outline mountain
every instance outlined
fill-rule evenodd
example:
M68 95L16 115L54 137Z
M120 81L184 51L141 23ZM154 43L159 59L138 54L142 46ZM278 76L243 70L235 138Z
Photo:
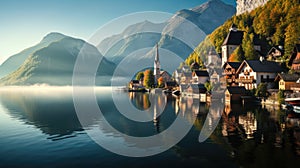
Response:
M10 57L4 62L2 64L0 67L0 78L1 78L18 69L23 62L29 57L29 55L33 54L34 52L47 46L53 42L59 41L60 40L65 37L66 37L65 35L58 33L50 33L42 39L42 41L36 45L26 49L17 54L14 55Z
M163 29L166 25L166 23L153 23L146 20L146 21L135 24L129 26L120 34L114 35L101 41L99 45L97 47L101 53L103 53L105 57L112 61L116 63L119 63L122 59L125 56L138 49L148 47L152 47L158 42L161 37L160 33ZM155 33L155 32L159 32L159 33Z
M103 57L97 49L97 48L90 44L89 44L82 40L66 36L63 36L60 40L53 42L47 46L43 48L33 51L32 52L18 69L0 80L0 85L29 85L38 84L61 85L71 85L74 66L79 53L82 52L84 59L89 60L95 60L100 57ZM111 76L113 71L116 65L103 58L97 72L97 76ZM46 41L52 41L57 38L57 33L51 33L44 38L41 42L42 44ZM109 84L109 80L103 81L98 78L97 83L103 85ZM86 67L81 67L81 69L89 68L90 65L86 65ZM84 51L81 50L84 45Z
M229 18L237 12L234 7L226 4L219 0L211 0L197 7L190 9L179 10L174 16L164 23L159 24L155 24L148 21L143 22L130 26L122 33L108 38L102 41L97 47L105 57L117 64L130 53L143 48L151 48L155 46L155 44L159 42L159 46L176 54L185 59L201 41L204 38L197 38L197 36L193 36L193 33L198 32L187 26L187 22L191 22L196 25L196 27L204 32L203 34L208 34L223 23ZM138 59L144 62L152 60L154 55L155 50L149 49L148 54L140 55L136 57L132 57L132 59ZM180 39L173 38L174 35L187 38L186 41L191 41L193 45L187 44ZM162 33L150 33L144 30L150 29L150 28ZM125 61L128 63L132 62L130 58Z

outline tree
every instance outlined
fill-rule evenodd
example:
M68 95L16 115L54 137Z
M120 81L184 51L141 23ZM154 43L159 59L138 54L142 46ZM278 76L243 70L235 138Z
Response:
M165 78L161 77L160 78L159 77L157 81L158 83L158 87L161 87L159 88L164 87L164 79Z
M245 32L244 35L242 43L242 47L245 55L245 59L249 60L253 60L257 59L257 55L255 50L254 47L253 38L254 40L254 34L251 33L249 34Z
M230 62L242 62L244 59L244 52L242 46L238 46L233 52L230 56L228 60Z
M154 78L153 71L149 69L145 71L144 74L144 79L143 83L145 87L149 88L153 86L154 84Z
M255 96L260 97L267 97L268 94L267 89L267 84L265 83L260 83L257 88L255 95Z
M144 72L141 71L137 73L139 74L136 75L136 80L140 80L144 78Z
M207 91L210 92L211 92L213 87L211 83L210 82L206 82L204 85Z

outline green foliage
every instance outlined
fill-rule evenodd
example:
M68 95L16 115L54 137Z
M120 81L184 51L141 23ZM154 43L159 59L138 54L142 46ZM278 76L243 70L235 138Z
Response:
M277 94L278 102L281 104L285 103L284 102L285 97L284 94L284 90L281 90L281 88Z
M258 36L262 46L262 53L267 53L269 49L273 46L278 45L283 45L285 49L285 60L290 55L296 43L299 43L300 31L300 0L271 0L266 5L257 8L250 13L246 13L236 16L234 16L230 19L226 21L223 25L219 27L214 31L201 43L198 46L188 59L191 57L195 58L195 55L199 56L199 58L205 61L205 56L208 54L203 51L209 51L208 48L211 43L216 48L217 53L221 53L221 46L229 31L229 29L232 24L236 24L240 30L245 31L247 35L244 38L242 46L245 56L245 58L237 58L237 56L233 59L237 60L246 59L258 59L253 46L253 42L254 36Z
M213 87L211 83L210 82L206 82L204 85L207 91L210 92L211 92Z
M244 52L242 46L238 46L231 55L228 60L230 62L242 62L244 59Z
M255 96L260 97L267 97L268 95L267 88L267 84L265 83L260 83L257 88L255 95Z
M154 84L154 78L153 71L149 69L147 70L145 70L144 75L144 81L143 82L145 83L143 83L146 88L151 88Z
M142 72L138 72L138 74L136 76L136 80L142 80L140 79L144 78L144 72L140 71Z

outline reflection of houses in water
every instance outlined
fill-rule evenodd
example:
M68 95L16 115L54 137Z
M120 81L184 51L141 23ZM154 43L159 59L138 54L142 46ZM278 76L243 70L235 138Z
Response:
M243 116L239 116L239 123L243 128L245 131L246 136L247 134L247 139L253 138L254 131L258 130L257 129L257 121L254 115L255 114L251 112L247 112L247 115Z

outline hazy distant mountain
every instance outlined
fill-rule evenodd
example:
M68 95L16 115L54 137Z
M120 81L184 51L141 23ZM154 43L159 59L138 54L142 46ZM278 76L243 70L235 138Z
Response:
M78 55L83 46L87 49L84 56L87 59L96 59L100 57L103 57L97 49L93 46L89 44L82 40L66 36L62 36L64 37L56 41L43 48L33 51L24 62L17 70L10 74L0 80L0 84L5 85L22 85L43 84L45 83L51 85L71 85L74 65ZM101 63L99 66L97 76L111 76L113 71L116 65L112 63L103 58ZM51 33L44 38L41 43L48 41L52 41L57 38L58 34L56 33ZM98 81L99 84L109 84L109 80L107 81ZM88 67L90 65L86 65L86 67L82 67L83 69Z
M66 37L65 35L58 33L51 33L49 34L43 38L41 42L34 46L26 49L17 54L14 55L10 57L4 62L2 64L0 67L0 78L1 78L11 73L19 68L28 57L36 51L45 47L52 43L60 40L65 37Z
M191 45L188 45L184 42L172 37L174 35L180 35L178 36L189 38L189 36L193 36L192 32L186 24L187 20L191 22L201 29L205 34L209 34L216 28L224 23L228 19L235 14L236 10L233 6L225 4L220 0L211 0L197 7L190 9L186 9L178 11L172 18L165 23L160 24L156 24L148 22L149 21L140 23L130 26L121 34L116 35L111 37L104 40L97 46L99 50L103 53L105 57L117 64L125 57L130 53L138 49L148 47L153 47L158 41L160 47L168 50L185 59L201 41L200 39L195 39L199 41L191 41L195 44ZM136 59L147 61L153 61L154 50L153 50L147 54L138 56ZM146 27L157 27L158 33L139 33L148 28ZM113 45L116 39L122 39L114 45ZM136 32L139 34L132 35L132 32ZM131 62L130 59L126 62ZM107 48L109 50L106 52Z
M147 21L146 21L132 25L128 27L120 34L115 35L105 39L102 41L100 43L97 47L102 54L108 59L116 63L119 63L121 59L125 56L138 49L148 47L152 47L158 42L161 37L161 33L163 29L166 25L166 23L154 23ZM153 33L153 31L157 32L159 33Z

